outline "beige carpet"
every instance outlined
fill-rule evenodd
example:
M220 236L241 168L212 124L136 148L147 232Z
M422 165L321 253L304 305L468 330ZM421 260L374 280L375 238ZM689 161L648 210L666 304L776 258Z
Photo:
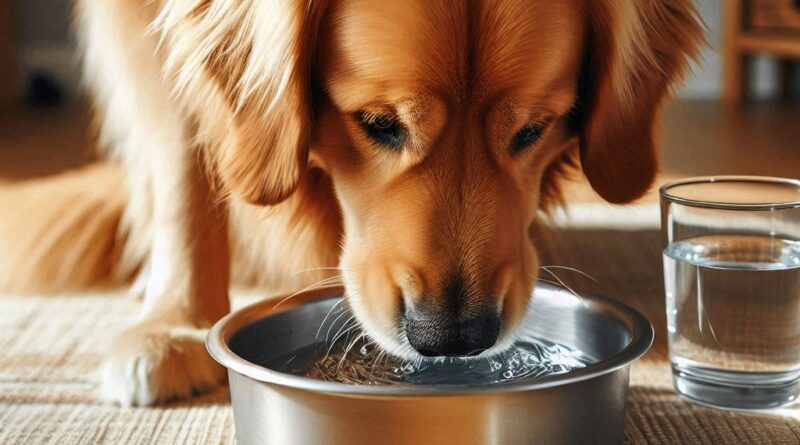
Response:
M235 437L227 389L223 388L189 401L156 408L124 409L100 404L94 394L93 371L99 362L102 343L135 318L140 302L120 294L47 297L0 297L0 444L73 444L96 443L119 444L171 444L234 443ZM768 414L741 413L703 408L678 399L672 389L666 356L659 237L656 230L610 232L587 228L537 235L544 265L555 264L577 267L596 277L599 283L595 284L569 272L558 273L573 286L611 295L636 307L652 320L658 332L657 344L647 358L634 366L627 413L626 442L633 444L698 444L729 443L800 444L800 406ZM249 297L238 297L237 306L253 300Z

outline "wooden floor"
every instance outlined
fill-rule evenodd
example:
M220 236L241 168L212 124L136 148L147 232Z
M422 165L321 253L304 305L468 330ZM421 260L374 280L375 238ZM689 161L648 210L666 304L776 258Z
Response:
M741 109L727 109L717 102L690 102L673 104L664 109L661 150L660 150L663 174L674 176L719 175L726 174L782 176L800 178L800 104L753 104Z
M663 178L705 175L736 174L800 177L800 105L754 104L738 110L726 109L718 102L685 102L671 104L666 107L662 117L660 150ZM67 108L43 110L21 110L0 116L0 179L21 179L50 174L82 165L97 158L90 128L91 121L85 108L74 106ZM571 191L570 199L587 200L597 199L584 185L578 184Z

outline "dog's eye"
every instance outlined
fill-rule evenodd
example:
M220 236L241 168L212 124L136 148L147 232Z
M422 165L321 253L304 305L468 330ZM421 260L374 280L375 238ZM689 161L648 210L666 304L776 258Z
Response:
M512 143L510 151L512 155L514 155L524 150L534 144L541 136L544 131L545 127L543 124L537 123L532 123L527 125L516 134Z
M401 148L407 135L407 129L399 122L395 116L388 114L379 114L360 111L356 113L356 118L367 135L371 139L378 144L395 149Z

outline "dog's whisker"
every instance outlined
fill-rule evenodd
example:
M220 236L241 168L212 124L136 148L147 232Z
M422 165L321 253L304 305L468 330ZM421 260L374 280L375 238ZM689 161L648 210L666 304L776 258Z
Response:
M295 354L285 362L283 366L285 366L284 367L288 365L297 358L297 354Z
M327 284L329 284L342 279L341 275L326 278L304 288L297 292L286 297L273 306L273 310L278 308L280 305L302 293L309 291Z
M351 326L351 327L341 333L341 336L337 337L337 341L328 348L324 356L323 355L323 359L329 357L330 357L340 338L344 337L344 341L346 344L349 340L349 336L351 331L357 327L355 326Z
M326 267L317 267L299 270L291 274L293 276L300 274L305 273L316 271L326 271L331 270L349 272L356 274L361 273L352 269L348 269L340 267L334 266L328 266Z
M334 311L340 304L346 300L343 296L341 299L331 306L331 307L323 319L321 323L315 336L315 341L319 340L319 335L327 320Z
M536 278L537 281L540 281L554 285L560 288L564 288L559 283L555 281L542 278Z
M576 268L571 267L567 266L553 265L548 265L546 266L540 266L540 268L550 268L561 269L570 271L578 273L591 280L596 283L600 283L596 278L589 274Z
M353 323L356 315L350 315L342 324L334 335L332 340L330 342L331 345L335 345L344 330L351 328L358 322Z
M337 325L337 321L342 317L350 313L346 311L342 311L342 313L341 313L336 317L328 328L325 338L325 342L328 343L329 341L331 330ZM342 326L346 326L349 321L349 319L344 322ZM350 318L355 317L351 313Z
M329 355L337 343L339 339L348 334L345 341L349 338L349 334L353 329L361 327L357 322L350 326L345 329L346 323L340 330L334 338L329 347L325 356ZM352 321L354 317L347 321L349 322Z
M325 333L325 344L327 345L331 336L331 330L338 325L335 323L337 322L343 317L348 314L350 313L346 311L342 311L339 315L336 316L328 327L328 329ZM347 325L347 322L343 323ZM349 315L352 317L352 314Z
M382 359L385 355L385 351L381 350L380 350L372 364L370 372L370 377L374 376L374 373L376 368L378 364L380 364Z
M478 348L480 349L475 349L470 351L463 357L464 361L467 361L472 355L473 354L478 353L483 351L485 349Z
M582 302L586 307L587 303L576 291L575 292L572 288L565 284L563 280L557 275L551 271L546 267L542 267L542 269L549 273L561 286L572 294Z
M350 351L351 351L355 344L357 344L359 340L363 338L364 335L363 332L356 336L343 352L338 365L338 369L341 369L341 367Z

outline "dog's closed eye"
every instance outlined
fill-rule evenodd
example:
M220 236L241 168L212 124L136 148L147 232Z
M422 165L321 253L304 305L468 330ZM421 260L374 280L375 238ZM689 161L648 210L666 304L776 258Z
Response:
M510 153L512 156L521 152L535 144L543 134L547 125L539 122L533 122L528 124L517 133L512 141L510 148Z
M398 119L395 115L387 113L376 113L365 111L358 111L355 116L368 138L381 147L386 147L395 150L400 150L404 143L408 132L406 128Z

